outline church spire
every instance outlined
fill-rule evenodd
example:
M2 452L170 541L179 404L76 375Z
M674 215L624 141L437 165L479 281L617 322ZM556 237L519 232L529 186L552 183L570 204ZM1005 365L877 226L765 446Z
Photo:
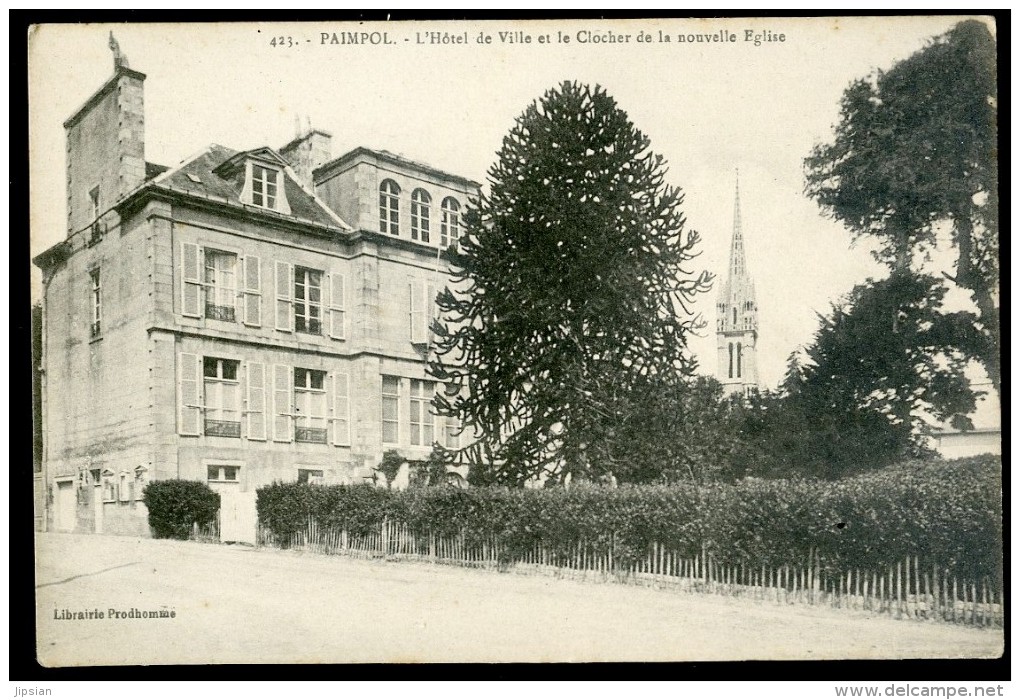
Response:
M719 353L719 378L729 391L743 393L758 386L756 354L756 344L758 331L757 306L753 282L747 269L741 216L739 170L736 174L733 227L727 280L721 290L717 305L717 345Z
M734 212L734 220L730 254L729 273L731 280L739 276L743 276L746 271L746 265L741 221L740 202L739 167L736 171L736 182Z

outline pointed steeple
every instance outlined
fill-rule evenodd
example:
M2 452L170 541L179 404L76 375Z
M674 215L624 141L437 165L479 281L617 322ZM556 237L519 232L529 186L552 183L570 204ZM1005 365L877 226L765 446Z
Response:
M741 222L739 176L739 167L736 172L736 184L734 210L734 220L730 256L729 271L730 279L744 275L746 270L746 265Z
M727 279L720 292L717 307L717 345L719 353L719 378L729 391L743 393L757 385L756 343L758 330L757 307L754 285L746 265L745 244L742 229L740 201L739 170L737 170L734 206L734 217Z

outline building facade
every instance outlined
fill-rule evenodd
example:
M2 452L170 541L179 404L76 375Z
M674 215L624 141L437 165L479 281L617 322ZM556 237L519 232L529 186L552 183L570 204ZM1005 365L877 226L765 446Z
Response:
M145 161L144 76L117 57L114 74L64 125L67 137L67 237L34 259L43 272L42 421L45 436L40 480L43 528L50 530L149 534L141 490L150 481L176 478L206 481L216 490L250 492L272 481L355 483L371 478L385 450L396 449L409 460L425 459L435 443L457 447L459 427L431 414L429 403L439 386L425 373L436 292L449 283L445 251L460 240L462 207L478 192L478 183L384 152L359 148L332 160L329 133L310 129L280 149L265 147L243 152L214 144L172 169Z
M726 282L720 291L717 303L717 376L728 394L739 393L744 394L759 387L757 367L758 309L753 281L747 268L741 220L739 185L738 179L735 195L734 223Z

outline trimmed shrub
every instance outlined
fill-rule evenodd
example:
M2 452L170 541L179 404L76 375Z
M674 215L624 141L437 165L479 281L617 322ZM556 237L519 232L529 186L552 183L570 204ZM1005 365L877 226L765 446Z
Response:
M403 523L417 534L455 535L462 532L468 546L485 540L498 542L503 557L510 561L540 545L554 555L571 556L580 542L595 556L611 551L621 565L645 557L653 541L688 559L708 551L718 563L763 566L802 565L812 552L829 571L878 570L898 564L909 556L966 577L997 576L1002 562L1001 458L982 457L950 461L912 462L840 481L746 479L736 484L629 486L613 489L584 485L568 489L434 488L396 492L367 486L318 486L279 483L259 489L258 506L261 523L282 539L304 528L312 518L321 526L345 528L354 536L377 532L384 519Z
M194 524L201 526L208 524L215 519L220 507L220 496L205 483L197 481L177 480L154 481L147 484L143 492L143 500L148 510L148 520L153 536L157 538L188 539Z

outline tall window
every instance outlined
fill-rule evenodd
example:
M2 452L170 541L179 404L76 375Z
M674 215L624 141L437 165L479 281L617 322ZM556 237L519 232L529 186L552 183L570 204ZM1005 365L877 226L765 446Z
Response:
M100 196L99 187L97 186L90 190L89 195L91 210L91 220L94 222L98 221L100 214Z
M729 357L729 363L728 378L733 378L734 374L734 347L733 343L728 343Z
M295 287L294 292L295 329L300 332L316 334L321 334L322 304L322 272L305 268L295 267L294 272Z
M440 247L445 249L451 246L458 246L460 229L459 214L459 203L452 197L446 197L442 203L442 214L440 236Z
M279 181L279 172L253 163L252 168L252 203L257 206L276 210L277 206Z
M399 200L400 188L393 180L384 180L380 186L379 205L380 213L380 231L395 236L399 235Z
M294 396L295 442L318 443L327 443L326 413L325 371L295 368L294 373Z
M399 387L400 381L398 377L388 376L382 376L382 439L383 443L395 444L399 442Z
M91 284L91 307L92 307L90 336L95 339L101 335L102 310L101 301L101 285L100 268L97 267L90 271L89 275Z
M203 357L205 413L204 428L205 435L212 436L239 438L241 434L240 387L238 376L239 361L212 357Z
M412 445L431 446L435 439L434 418L431 409L431 401L435 391L435 382L411 379L410 384L410 440Z
M741 363L742 347L741 343L737 343L735 355L736 355L736 374L737 378L740 378L742 373Z
M411 238L414 240L420 240L426 243L430 241L430 221L431 199L430 195L423 189L417 189L413 191L411 199Z
M445 441L444 446L450 449L458 449L460 446L460 422L458 418L452 416L448 416L443 419L445 430Z
M206 293L205 298L205 313L207 318L233 322L235 318L235 310L237 291L237 258L235 254L209 249L204 250L204 280Z

